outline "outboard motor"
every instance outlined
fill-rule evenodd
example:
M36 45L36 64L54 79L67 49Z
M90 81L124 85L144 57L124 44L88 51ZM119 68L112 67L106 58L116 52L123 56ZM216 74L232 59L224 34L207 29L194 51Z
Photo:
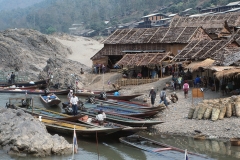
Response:
M105 92L101 92L100 95L99 99L101 99L106 100L107 98L107 96Z
M7 101L6 106L6 108L17 109L17 107L13 104L9 104Z
M73 113L72 107L66 106L68 107L64 108L65 112L68 114L72 115Z

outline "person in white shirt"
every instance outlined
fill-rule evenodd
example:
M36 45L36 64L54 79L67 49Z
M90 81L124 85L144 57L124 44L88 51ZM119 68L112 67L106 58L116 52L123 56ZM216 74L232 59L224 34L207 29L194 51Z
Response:
M76 95L74 93L73 96L70 100L70 105L71 105L73 110L73 114L74 116L77 115L77 107L78 101L78 97L74 96Z
M96 117L97 122L98 120L99 125L103 125L104 119L104 115L103 117L102 111L99 111L97 116Z
M106 116L105 112L102 111L104 110L100 109L100 113L101 112L103 116L103 120L106 121Z
M73 90L70 90L70 91L67 96L69 103L70 101L70 100L73 96Z

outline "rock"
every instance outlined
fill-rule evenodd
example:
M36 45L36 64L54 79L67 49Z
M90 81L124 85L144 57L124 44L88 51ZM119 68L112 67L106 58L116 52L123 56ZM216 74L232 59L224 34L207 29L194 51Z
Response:
M53 154L70 154L72 151L72 145L67 142L63 137L56 135L53 136L48 133L44 124L37 119L33 118L30 114L25 113L21 110L5 109L0 109L0 144L7 153L19 155L30 154L39 157L44 157Z

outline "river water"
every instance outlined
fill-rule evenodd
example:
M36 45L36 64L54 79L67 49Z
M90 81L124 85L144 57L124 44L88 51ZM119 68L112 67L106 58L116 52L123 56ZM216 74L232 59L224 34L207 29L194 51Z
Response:
M110 138L106 136L100 139L96 140L96 138L89 139L85 139L81 137L78 137L78 153L74 155L74 159L79 160L98 160L96 159L105 160L147 160L145 159L154 160L169 160L169 158L164 156L160 156L156 154L140 150L124 144L120 143L118 139ZM236 160L240 158L240 147L231 146L229 142L226 142L214 140L209 140L197 141L192 139L194 138L180 136L160 135L150 135L146 132L147 133L139 133L142 135L149 138L161 142L192 152L198 153L204 156L204 158L192 158L191 160L196 159L194 160L206 159L210 160L214 159L219 160ZM72 155L56 156L47 157L43 158L28 157L21 157L11 156L7 154L2 150L0 150L0 160L68 160L72 159ZM0 103L0 107L5 107L6 102L8 102L10 97L15 98L25 97L25 94L6 94L0 93L1 100ZM61 112L61 106L54 108L50 108L44 105L40 100L39 95L28 95L28 97L33 97L34 106L43 107L57 111ZM173 159L180 160L184 159L184 155L178 154L171 158ZM72 137L63 135L69 143L72 143ZM66 101L66 96L59 96L63 102ZM12 100L11 102L16 103L17 101ZM55 134L54 132L50 134Z

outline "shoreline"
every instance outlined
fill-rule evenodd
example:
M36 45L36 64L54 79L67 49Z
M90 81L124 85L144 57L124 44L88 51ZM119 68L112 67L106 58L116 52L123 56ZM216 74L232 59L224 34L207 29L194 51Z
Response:
M192 105L192 98L191 87L187 99L184 98L183 90L177 90L175 91L178 96L179 100L175 103L171 103L168 107L169 109L164 110L157 115L150 119L164 121L164 123L157 125L153 126L157 134L161 134L180 135L194 137L197 133L195 130L199 131L206 136L206 139L219 139L228 140L231 138L236 138L240 137L240 130L237 129L240 128L240 119L237 117L224 118L223 120L211 121L213 120L206 120L188 119L188 115L189 109ZM135 86L125 86L121 87L120 94L124 95L128 95L133 94L142 93L143 95L134 99L134 100L141 101L147 98L147 103L150 104L150 99L148 95L151 88L153 86L157 94L155 102L155 106L159 104L160 98L160 92L163 87L165 87L165 84L171 80L171 77L166 77L152 83ZM226 98L225 96L223 97L220 92L211 91L209 88L208 90L204 91L204 99L213 99ZM194 105L203 100L201 99L194 99ZM167 90L167 96L174 92L173 90Z

